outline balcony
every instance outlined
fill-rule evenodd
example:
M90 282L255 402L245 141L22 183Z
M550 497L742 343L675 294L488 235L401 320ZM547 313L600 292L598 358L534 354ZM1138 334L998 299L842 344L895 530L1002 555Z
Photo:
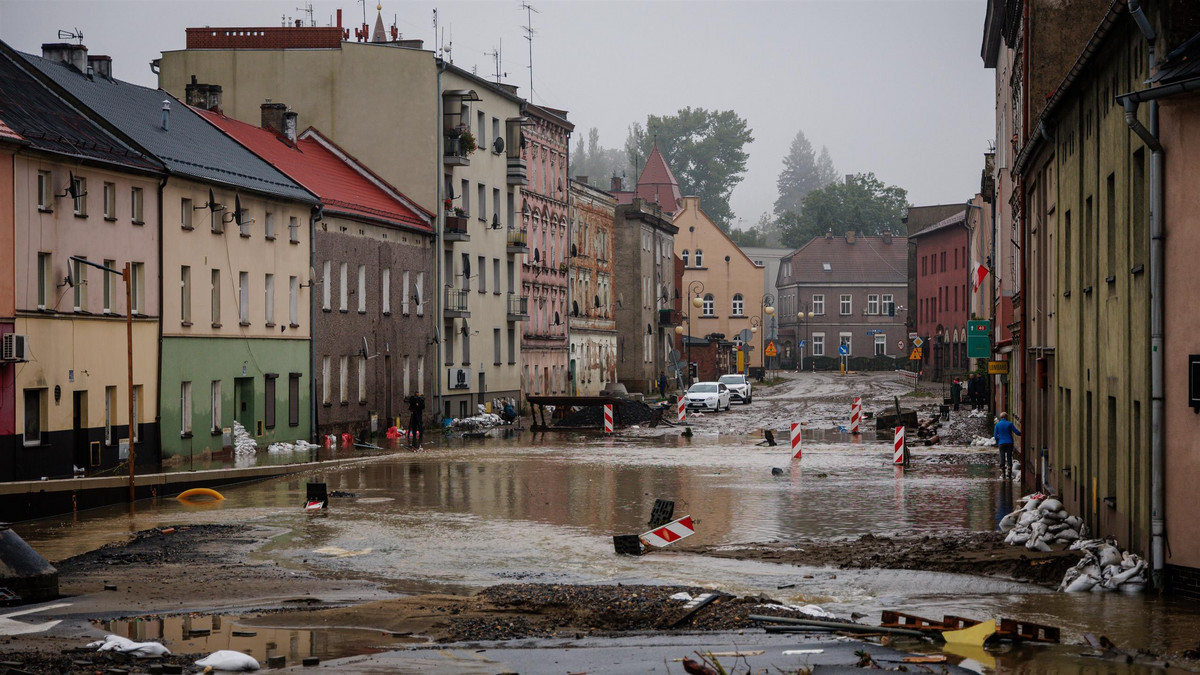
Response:
M470 237L467 232L469 217L452 215L448 214L444 216L445 222L443 233L443 240L452 242L459 241L465 242L470 241Z
M681 324L681 319L680 312L672 309L661 309L657 311L659 312L658 323L661 326L672 326Z
M507 322L513 322L523 321L528 319L527 298L515 293L508 293L507 318Z
M464 289L459 289L449 288L445 290L444 318L448 319L457 318L470 318L470 313L468 310L468 291Z
M459 137L446 135L444 138L444 151L443 162L445 166L470 166L470 161L462 151Z
M527 232L517 228L509 227L507 234L507 253L512 254L528 253L527 236Z
M507 159L507 184L510 186L527 186L528 184L526 160L518 156L509 156Z

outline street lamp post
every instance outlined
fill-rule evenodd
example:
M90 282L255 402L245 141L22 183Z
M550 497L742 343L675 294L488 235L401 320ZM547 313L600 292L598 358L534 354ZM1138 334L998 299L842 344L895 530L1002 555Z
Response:
M769 337L769 328L766 322L766 317L774 314L775 310L773 305L774 301L773 295L765 294L760 301L760 313L759 320L764 332L763 345L763 353L761 359L761 365L763 369L763 376L766 377L766 368L765 366L767 337Z
M70 260L96 268L108 273L119 275L124 280L126 293L127 365L127 383L129 452L128 450L129 472L129 500L131 504L135 501L135 456L134 431L136 422L134 418L134 396L132 320L132 290L131 265L128 261L122 270L113 269L77 256L69 256Z
M810 321L815 316L814 312L808 311L808 301L803 303L804 309L797 313L797 318L804 328L804 335L805 337L800 350L800 370L803 371L804 367L804 352L807 346L809 335Z
M701 295L704 291L704 284L698 280L694 280L688 286L688 294L691 298L692 309L688 313L687 317L688 323L688 333L685 338L686 346L688 377L687 379L689 388L693 382L691 372L690 343L691 345L691 314L697 309L703 308L703 300Z
M761 325L760 317L756 316L752 316L750 320L751 342L753 339L754 335L758 333ZM765 331L764 333L764 345L765 343ZM743 345L742 350L746 349Z

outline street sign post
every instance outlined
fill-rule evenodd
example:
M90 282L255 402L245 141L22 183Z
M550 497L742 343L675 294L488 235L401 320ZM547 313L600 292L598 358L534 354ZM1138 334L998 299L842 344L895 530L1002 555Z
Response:
M991 357L991 323L987 320L969 320L967 330L967 358L981 358L986 359Z
M902 351L905 347L905 341L902 339L898 340L897 341L897 348Z

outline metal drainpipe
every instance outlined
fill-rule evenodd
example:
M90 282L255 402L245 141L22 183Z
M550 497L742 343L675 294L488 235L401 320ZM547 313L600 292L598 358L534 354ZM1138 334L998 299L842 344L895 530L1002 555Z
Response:
M435 323L434 342L435 359L431 366L433 373L433 386L437 393L438 420L444 411L443 391L441 382L442 352L443 344L439 330L443 327L442 309L444 244L443 236L445 213L443 202L443 174L442 163L444 136L442 126L444 122L443 100L441 90L442 76L446 69L445 61L440 61L438 65L435 96L437 103L437 115L435 121L435 166L436 184L435 223L436 251L434 255L433 293L433 315Z
M319 210L315 213L310 211L309 227L310 269L311 276L309 280L308 289L310 294L309 309L309 352L310 380L309 384L310 394L310 441L322 445L319 441L318 426L318 412L320 403L318 397L316 374L316 329L315 318L316 314L315 301L313 289L314 285L316 253L315 236L316 215L324 213Z

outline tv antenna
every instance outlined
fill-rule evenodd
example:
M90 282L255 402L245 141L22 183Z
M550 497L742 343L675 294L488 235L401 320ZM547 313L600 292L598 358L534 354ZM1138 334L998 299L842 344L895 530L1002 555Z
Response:
M82 45L84 34L76 27L73 32L61 29L57 31L58 39L78 40L79 44Z
M485 52L485 56L491 56L494 62L495 70L493 75L497 83L502 82L502 77L506 77L508 74L502 71L502 38L498 47L489 52Z
M314 11L313 6L311 2L307 2L304 7L296 8L296 10L308 14L310 27L315 27Z
M532 48L533 36L537 33L532 28L532 13L539 13L541 12L523 0L521 6L527 13L527 23L523 28L525 32L525 38L529 43L529 58L530 84L529 102L533 102L533 75Z

